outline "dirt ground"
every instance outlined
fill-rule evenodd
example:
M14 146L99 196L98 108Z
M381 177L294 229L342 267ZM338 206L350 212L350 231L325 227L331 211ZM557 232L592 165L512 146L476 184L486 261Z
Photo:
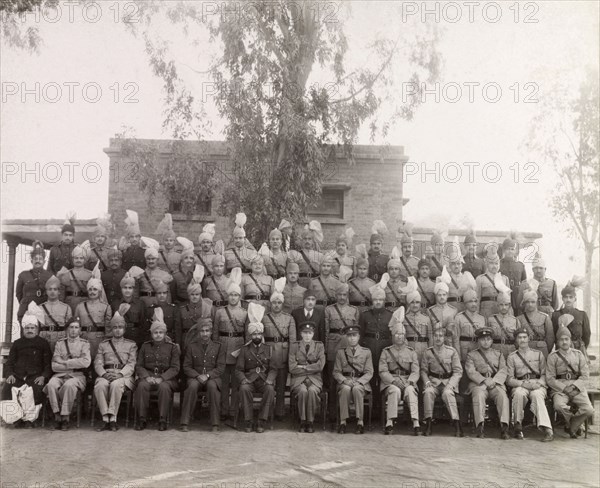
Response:
M175 428L161 434L153 423L143 432L123 428L117 433L92 431L87 422L78 429L62 432L39 428L32 430L1 429L2 457L1 488L99 488L178 487L228 488L335 487L476 488L599 487L600 436L591 432L588 439L571 440L558 428L553 443L540 443L541 435L533 426L525 431L526 440L501 441L496 429L490 429L489 438L477 439L469 431L464 439L455 439L448 424L437 425L432 437L412 437L407 426L399 426L395 436L383 436L379 426L361 436L353 434L353 425L345 436L319 430L313 434L297 433L287 424L276 423L274 429L261 434L248 434L225 427L218 433L210 433L205 420L192 425L190 433L180 433ZM597 432L598 424L589 428Z

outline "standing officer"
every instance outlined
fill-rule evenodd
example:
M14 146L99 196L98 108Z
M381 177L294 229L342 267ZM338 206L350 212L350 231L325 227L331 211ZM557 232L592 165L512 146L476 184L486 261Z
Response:
M419 361L416 352L407 345L404 326L398 320L391 328L393 339L393 345L384 349L379 360L379 366L380 388L387 401L385 435L392 435L394 428L394 422L398 416L398 404L401 397L408 406L413 424L413 432L416 437L422 434L419 423L418 398L418 390L417 383L420 377Z
M478 343L478 347L467 354L465 365L465 371L469 381L467 393L472 395L473 414L478 438L485 438L484 429L486 402L488 397L494 401L501 424L501 438L505 440L509 439L508 428L510 413L510 406L505 385L507 374L506 362L502 353L492 348L493 338L493 330L488 327L482 327L475 331Z
M177 344L165 341L167 325L156 319L150 328L152 340L144 343L139 351L136 366L136 374L138 378L136 389L134 394L136 407L139 418L134 430L143 430L146 426L146 418L150 397L150 390L158 389L159 426L158 431L167 431L167 420L173 398L173 393L178 386L177 377L180 367L180 350Z
M255 250L247 246L246 234L244 227L246 220L246 216L242 213L236 214L236 226L233 231L233 243L225 250L224 255L226 262L226 272L230 273L233 268L240 268L244 274L251 273L251 260L256 254Z
M110 249L107 253L107 257L109 265L108 269L104 271L101 271L101 279L106 296L109 303L116 299L120 299L122 297L120 284L126 272L121 266L122 254L118 249Z
M181 345L184 353L188 342L191 338L187 336L192 327L197 323L200 318L213 318L213 305L211 300L207 298L202 298L202 287L194 278L187 287L187 294L189 298L189 302L180 306L179 310L180 316L180 329L175 331L175 341Z
M87 291L89 299L79 304L76 309L74 315L79 322L83 332L83 336L89 343L92 356L95 356L100 343L106 335L110 333L110 322L112 315L111 307L106 303L105 299L102 295L102 285L100 280L92 277L87 284Z
M170 284L170 288L172 300L176 305L181 305L186 303L189 301L189 297L187 293L187 287L192 281L195 268L195 260L193 246L191 247L185 247L182 251L181 256L181 260L177 268L172 274L173 278L172 282Z
M213 245L213 241L215 233L215 224L211 224L204 225L203 230L198 239L200 246L200 252L195 253L195 255L205 269L206 276L208 277L212 275L212 265L214 258L218 255L214 252Z
M170 213L166 213L164 218L159 224L157 228L156 234L162 236L162 248L159 248L158 253L158 260L157 265L159 269L172 275L177 268L181 259L181 254L175 250L175 245L177 242L177 237L173 229L172 217Z
M238 384L235 372L236 358L233 354L243 346L247 319L247 311L240 306L241 290L239 283L241 279L241 269L233 269L231 275L231 283L228 289L228 306L217 309L214 320L213 334L212 339L222 343L226 351L226 364L222 379L221 402L221 420L226 421L229 417L233 418L238 404Z
M55 373L49 381L44 390L48 397L55 419L55 430L68 430L70 415L78 392L84 392L87 380L86 373L91 363L90 347L88 341L80 337L81 327L78 321L72 320L67 327L67 337L58 341L52 359L52 369Z
M227 305L227 290L231 282L225 275L225 260L222 255L217 254L212 258L211 265L212 273L204 278L202 287L205 297L211 300L214 308L213 313L216 313L216 310Z
M361 257L356 259L356 270L357 276L349 281L349 301L350 305L357 307L362 314L372 306L372 298L369 290L377 284L374 281L368 277L369 263L367 259Z
M123 252L122 262L122 266L125 271L129 271L132 266L136 266L142 269L146 269L145 251L141 246L141 233L139 225L139 221L137 212L126 209L127 217L125 220L126 226L126 237L129 244Z
M187 382L187 386L185 390L181 409L180 430L188 433L188 425L195 408L199 391L206 391L210 408L210 419L213 432L219 432L219 413L221 401L221 376L225 369L225 360L226 348L220 342L216 342L211 339L212 331L212 321L208 318L201 318L196 326L199 330L197 339L189 344L185 354L183 369Z
M74 314L78 304L84 301L87 297L87 291L86 289L87 283L92 276L92 272L84 267L86 256L85 250L81 246L77 246L72 250L73 268L69 270L65 270L57 275L61 283L65 298L64 300L67 305L69 305Z
M288 262L286 270L286 284L283 290L284 302L283 311L291 314L293 310L297 309L303 305L304 295L307 289L299 285L298 281L299 277L299 267L297 263L292 262Z
M155 315L153 309L160 308L163 314L163 320L167 327L167 336L176 342L177 335L181 330L181 317L180 308L168 301L169 294L168 293L169 288L163 281L157 281L153 283L156 291L157 303L148 309L149 314ZM180 342L177 343L181 346Z
M109 269L109 249L107 242L112 230L112 225L110 221L110 215L106 213L106 217L101 217L97 219L97 224L94 233L94 244L90 247L85 265L86 269L93 270L97 264L99 264L99 270L103 272Z
M445 242L442 233L438 231L434 231L430 241L433 249L433 253L429 259L431 263L430 270L430 276L432 280L436 280L436 278L442 274L443 267L449 265L448 259L445 254Z
M503 241L502 248L503 256L500 262L500 273L508 278L509 285L512 291L511 297L513 309L517 310L519 305L517 299L519 288L522 282L527 279L525 268L523 263L517 260L518 254L518 244L515 235L511 235Z
M61 229L62 238L60 243L54 245L50 250L50 252L47 269L51 274L57 274L64 266L67 270L73 268L72 255L73 250L77 244L74 241L75 228L74 225L74 217L68 217Z
M524 310L523 314L518 316L517 320L520 328L528 328L530 331L530 341L533 341L532 347L543 352L546 359L554 344L554 332L550 318L547 314L537 311L538 296L536 292L531 290L524 293L522 305Z
M40 326L40 337L45 338L50 345L53 352L57 341L64 338L66 333L66 325L72 317L72 312L70 307L59 300L60 286L60 281L55 276L51 276L46 282L45 287L48 300L40 305L44 313L44 322Z
M432 324L432 330L436 328L438 323L444 329L446 336L446 345L452 346L454 333L455 321L455 317L457 313L457 309L453 306L447 303L448 298L449 288L447 284L441 281L435 284L434 288L434 292L436 300L436 304L428 309L428 311Z
M298 283L303 287L308 288L312 278L319 277L320 265L323 260L324 255L316 249L320 238L322 242L323 236L318 231L314 231L307 228L302 231L301 236L302 247L301 251L291 250L288 253L288 262L295 262L299 267L299 278Z
M539 284L536 290L539 296L538 303L538 310L549 315L559 308L557 285L554 280L546 277L546 265L544 260L540 256L533 259L532 267L534 276L533 279ZM517 300L519 305L522 301L524 293L530 288L529 281L525 281L520 284Z
M111 320L112 337L101 342L94 360L94 369L97 375L94 388L94 395L103 420L103 424L96 431L118 431L117 418L122 396L126 388L133 391L135 385L134 376L138 350L135 342L125 338L126 319L117 311Z
M269 417L269 413L275 398L274 385L278 371L272 366L272 354L271 347L263 342L264 327L262 323L265 308L257 304L250 303L248 313L248 334L250 338L250 342L241 347L235 368L236 377L239 384L239 393L241 397L245 421L245 432L252 433L253 415L253 399L255 394L260 393L262 396L256 429L257 434L264 432L264 425Z
M168 284L173 280L172 276L158 267L159 251L158 247L154 245L145 250L144 255L146 263L146 267L140 275L136 277L138 283L140 298L147 307L151 307L157 303L156 294L156 290L154 283L159 281ZM167 301L171 301L170 295ZM152 244L159 244L154 241ZM150 245L150 241L146 241Z
M34 241L30 255L32 265L32 269L24 271L19 274L15 290L17 299L19 303L19 308L17 314L18 321L21 323L22 318L27 310L29 304L32 300L38 305L46 301L45 284L52 275L51 271L43 269L45 254L42 241Z
M509 282L507 277L499 273L499 257L494 247L489 247L485 258L486 268L486 272L476 278L476 288L478 300L480 304L480 313L487 318L494 314L498 313L498 309L496 301L498 294L504 292L510 292Z
M396 247L392 250L391 257L387 263L387 267L389 275L389 280L384 288L386 292L386 301L385 305L389 310L393 312L406 303L406 298L401 289L407 286L407 279L403 273L402 257L395 257L399 255ZM385 281L385 274L383 278Z
M589 368L587 360L582 352L571 347L571 333L567 327L560 327L557 333L557 350L551 353L548 357L546 372L546 380L552 391L554 409L562 414L565 419L567 429L571 438L577 438L578 432L585 421L595 413L587 393L586 384L589 380Z
M134 298L135 280L127 272L120 283L122 297L114 299L111 303L111 308L114 312L118 311L125 321L126 326L124 334L124 338L134 341L138 349L148 338L149 329L147 320L150 318L149 312L143 302L138 298Z
M463 293L463 301L466 307L466 310L457 314L455 318L455 333L453 339L454 347L460 354L461 363L463 364L466 360L468 352L476 348L476 330L486 326L486 318L477 312L478 308L478 304L476 292L469 289Z
M578 285L577 280L574 276L561 291L563 306L557 311L552 314L553 329L556 333L561 323L561 316L567 314L574 318L568 321L563 325L569 328L572 335L571 340L572 346L580 351L587 357L587 347L589 346L591 335L590 321L586 312L575 308L577 291Z
M308 288L315 294L317 306L324 310L327 306L336 302L336 295L338 290L342 285L340 281L331 274L333 261L330 256L325 256L320 264L320 272L317 277L311 279Z
M514 335L518 326L516 317L510 313L511 307L511 303L510 294L506 293L500 293L497 297L497 303L499 312L487 318L487 326L492 328L493 332L493 347L501 351L506 359L515 349Z
M285 251L282 247L283 243L283 233L278 229L273 229L269 235L269 245L270 255L268 259L265 259L265 263L267 274L275 280L286 276L286 270L288 259L287 253Z
M469 272L462 272L462 257L460 253L457 253L450 256L449 271L446 276L446 283L449 287L448 300L446 300L460 312L464 311L466 307L462 299L462 295L469 289L476 290L476 281Z
M465 237L464 242L464 246L466 251L464 257L464 263L462 267L463 272L470 272L473 277L476 278L485 272L485 268L484 261L476 255L477 249L477 241L474 230L472 228Z
M319 395L323 387L322 371L326 363L324 346L322 342L314 341L314 323L306 321L301 330L301 341L290 342L289 363L289 369L291 377L290 387L293 394L296 398L300 420L300 427L299 432L314 433L313 425L315 414L318 410L320 400Z
M264 339L271 347L271 362L272 366L277 372L275 387L276 389L276 395L275 418L279 421L283 420L285 394L285 390L288 374L288 357L290 345L296 340L296 325L291 315L287 313L283 312L284 298L282 291L285 285L285 278L280 278L274 281L274 291L270 298L271 307L269 312L265 314L262 320L264 328Z
M432 433L432 418L435 399L441 395L442 400L452 419L455 429L455 437L464 437L456 401L456 395L463 372L458 352L454 348L444 345L445 333L443 327L437 327L433 333L433 345L422 354L420 369L421 378L424 385L424 414L426 426L424 435L429 437Z
M359 345L360 333L359 327L350 325L344 330L348 345L344 348L338 350L333 371L333 377L338 384L337 395L339 406L340 424L337 432L343 435L346 431L346 421L349 416L349 404L354 401L357 423L356 434L364 434L364 424L363 420L364 410L364 397L367 392L372 392L370 384L374 372L371 351Z
M402 255L399 257L402 267L400 273L403 282L407 282L409 277L413 276L416 277L418 273L418 267L419 259L413 255L414 247L414 243L411 231L407 227L402 233L400 238L401 250Z
M408 310L402 322L405 328L406 342L411 343L420 361L423 354L429 346L433 344L433 329L431 320L428 314L422 311L421 304L421 297L418 291L413 291L407 294L407 302Z
M515 333L515 339L518 348L507 357L508 376L506 384L511 388L513 418L514 422L514 436L520 440L524 438L523 433L522 422L524 415L524 409L528 402L531 402L530 408L536 418L538 427L544 434L543 442L553 441L553 432L551 423L545 403L547 391L546 380L546 363L544 354L540 351L529 348L529 330L525 328L518 328Z
M261 255L255 254L251 260L251 272L242 276L242 280L241 284L243 300L253 302L267 308L270 306L269 300L273 287L273 278L265 273L264 261Z
M421 298L421 305L424 310L435 305L435 283L430 278L430 270L431 262L426 258L419 260L418 269L417 285Z
M380 220L376 220L373 225L370 240L370 247L367 254L369 266L368 277L377 283L386 271L387 269L387 263L389 259L388 255L382 253L384 238L383 236L389 232L384 222Z
M344 233L337 237L336 242L336 251L331 253L330 255L333 261L333 274L339 278L339 272L342 265L352 270L352 274L347 278L349 279L356 274L355 258L348 253L348 249L352 241L352 239L355 233L352 228L347 228Z

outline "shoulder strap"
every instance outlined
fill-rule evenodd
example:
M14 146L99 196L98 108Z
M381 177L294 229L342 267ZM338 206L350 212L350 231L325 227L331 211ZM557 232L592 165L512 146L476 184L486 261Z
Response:
M300 253L303 258L310 268L313 273L317 273L317 272L313 267L310 260L306 255L304 252L304 250L301 250Z
M494 288L497 293L499 293L499 291L496 287L493 280L491 279L487 273L484 273L484 275L490 282Z
M336 311L343 323L345 328L349 327L341 312L339 309L337 304L335 304L333 305Z
M172 270L168 263L168 261L163 251L161 249L159 252L170 274L171 272L171 275L173 271Z
M431 351L434 357L445 373L445 374L449 374L450 373L446 368L437 354L434 348L431 348Z
M540 338L539 335L536 329L533 325L531 321L526 312L524 312L523 315L530 329L533 333L533 337L536 341L541 339Z
M226 298L225 298L223 293L217 283L214 277L214 275L211 275L210 277L214 284L216 289L218 292L220 296L222 301L226 301Z
M49 318L50 318L53 323L55 327L60 328L60 326L54 318L50 313L47 308L45 304L42 304L41 306Z
M483 352L482 350L478 348L477 351L482 357L487 364L492 370L492 371L495 375L497 373L497 369L493 366L487 357Z
M411 277L411 273L408 267L406 262L405 261L403 255L402 257L401 255L400 260L407 272L407 279L410 275Z
M515 352L522 362L530 371L536 375L540 376L540 373L531 367L531 366L528 362L522 355L519 350L516 350Z
M235 248L236 247L232 247L231 249L235 256L238 261L239 262L243 272L246 273L248 273L248 269L243 263L238 253Z
M102 258L98 252L96 248L92 248L92 250L98 259L98 260L101 264L103 268L103 270L107 270L108 268L106 264L104 262Z
M237 321L232 315L228 307L226 306L224 307L229 319L231 322L234 328L234 329L239 330L240 327Z
M435 313L432 309L428 309L428 311L432 316L433 314L433 318L434 318L436 323L439 323L440 321Z
M370 305L371 301L358 287L353 281L350 281L349 284L354 287L359 294L364 298L366 303Z
M386 286L391 292L395 299L398 304L400 304L400 299L389 284L389 281Z
M111 339L108 342L117 358L120 366L124 366L125 363L123 361L116 349Z
M262 295L266 295L264 291L258 282L252 274L250 273L248 276L251 278L259 290L261 294Z
M411 329L416 333L419 338L422 338L422 336L410 320L406 315L405 315L404 319Z
M76 284L79 289L82 293L84 293L87 291L83 289L80 282L75 276L73 271L72 268L69 272Z
M282 338L286 338L279 328L277 324L270 313L269 312L266 316L270 321L277 331Z
M354 365L355 364L351 363L347 353L347 351L344 347L344 354L346 358L348 365L353 369L355 373L362 375L363 372L359 371Z
M208 273L209 276L212 276L209 269L204 260L199 253L195 253L195 254L199 259L201 262L201 263L205 269L205 273ZM240 262L241 264L241 261Z
M66 337L64 340L66 349L67 351L67 355L68 355L67 359L72 359L72 355L68 344L68 340Z
M419 290L420 290L422 295L425 299L428 307L433 305L430 301L430 300L427 296L418 279L417 278L417 283Z
M331 300L331 296L328 291L328 290L325 286L320 275L317 278L321 285L323 289L323 290L327 296L328 300Z
M408 374L412 373L411 372L411 371L406 369L401 365L399 360L394 354L390 348L389 353L392 357L397 365L403 373ZM411 363L412 365L412 360Z
M474 328L476 328L476 326L472 319L467 315L466 311L461 314L465 316L465 317Z
M156 293L156 290L150 279L145 270L144 271L143 273L146 280L151 287L154 293Z
M559 357L571 371L573 373L577 375L579 374L572 366L568 361L562 354L561 352L557 350L556 352Z
M98 327L91 314L89 310L87 301L86 300L83 304L87 314L88 314L89 318L92 323L93 326L97 328Z

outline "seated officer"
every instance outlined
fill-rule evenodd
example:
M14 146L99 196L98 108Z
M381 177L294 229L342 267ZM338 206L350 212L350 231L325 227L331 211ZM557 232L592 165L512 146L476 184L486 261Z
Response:
M507 357L508 376L506 384L511 388L513 418L515 422L514 436L518 439L523 439L522 421L524 416L524 409L527 403L531 402L530 408L537 420L538 428L544 432L543 442L553 441L553 432L551 423L545 403L547 386L545 377L546 373L546 363L543 352L529 348L529 330L525 328L518 328L515 333L516 350Z
M58 341L56 345L52 360L52 368L55 373L44 389L48 397L53 412L55 416L55 430L68 430L69 419L78 391L84 392L87 381L87 368L91 365L90 345L87 340L81 338L81 326L77 320L72 320L67 327L67 337Z
M297 399L298 411L301 422L299 432L314 433L313 425L315 414L319 405L319 395L323 387L322 371L325 365L325 351L323 343L313 340L315 328L315 324L311 322L305 322L301 328L301 334L302 340L291 343L288 360L291 377L290 389Z
M356 434L364 434L364 424L363 420L365 392L371 392L370 381L373 375L372 355L370 350L358 344L360 337L358 324L344 328L348 346L337 351L333 374L333 378L338 384L337 392L339 405L340 423L337 433L344 434L346 430L346 421L349 416L349 405L352 400L355 405L357 424Z
M152 340L143 343L139 351L136 366L136 373L138 378L135 393L135 403L138 413L139 421L135 428L137 430L143 430L146 426L146 417L149 404L151 390L158 389L159 424L159 431L167 430L167 419L170 410L174 390L177 388L177 377L180 367L180 350L178 345L172 342L166 342L166 323L155 320L150 328Z
M94 359L94 369L98 377L95 382L94 395L103 420L103 425L96 430L100 432L105 430L118 431L117 416L122 396L126 388L133 390L135 385L134 376L138 349L135 342L124 337L126 329L126 319L117 311L111 320L110 324L112 332L112 337L104 340L99 344L97 353Z
M415 437L421 435L421 431L419 423L418 400L418 392L417 383L419 379L419 362L415 350L407 345L405 329L401 321L394 320L391 330L394 344L384 349L379 360L380 389L387 400L387 409L385 435L392 435L394 427L394 421L398 416L398 405L401 395L409 407Z
M190 418L195 409L199 389L207 392L210 409L210 416L213 433L219 431L219 417L221 398L221 376L225 369L225 360L226 347L211 339L212 331L212 322L210 318L201 318L195 327L198 328L198 338L189 344L186 351L183 366L184 374L187 380L187 386L183 398L181 410L180 430L187 433Z
M493 340L493 330L486 326L475 331L478 343L478 349L468 352L465 364L465 371L470 381L467 388L467 393L472 395L473 414L477 431L477 438L485 438L484 431L485 408L487 397L491 398L495 402L501 425L501 438L505 440L509 439L508 426L510 415L510 406L505 385L507 372L505 359L502 352L492 348Z
M237 361L235 374L237 381L240 385L239 392L244 412L245 424L245 432L252 433L253 415L253 398L255 393L260 393L262 397L256 432L260 433L264 432L264 424L268 419L270 410L275 398L275 390L274 385L278 369L273 368L271 362L271 348L263 342L263 336L264 327L261 322L264 308L258 304L250 303L248 311L249 321L247 332L251 340L241 348ZM262 313L253 311L254 309L258 310L262 309Z
M421 378L425 387L424 394L424 414L426 426L424 436L430 436L432 432L432 418L435 399L440 395L451 417L455 427L455 437L464 437L461 424L455 396L458 391L459 382L463 373L458 352L453 348L444 344L445 336L445 330L438 325L433 334L433 347L428 348L422 355L420 368Z
M582 352L572 347L570 330L566 327L560 327L556 334L558 349L548 356L546 368L546 380L552 391L554 409L562 414L566 422L566 428L572 438L576 439L581 433L581 426L587 418L594 414L594 410L587 393L585 385L589 378L589 368L587 360ZM574 412L572 406L576 407Z

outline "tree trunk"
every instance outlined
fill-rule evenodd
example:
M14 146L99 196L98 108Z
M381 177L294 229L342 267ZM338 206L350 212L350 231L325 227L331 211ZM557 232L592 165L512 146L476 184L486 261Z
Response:
M594 243L593 242L585 244L585 286L583 292L583 309L588 315L590 319L590 324L592 329L592 336L593 340L597 340L600 338L599 321L591 306L592 280L592 263L594 252Z

